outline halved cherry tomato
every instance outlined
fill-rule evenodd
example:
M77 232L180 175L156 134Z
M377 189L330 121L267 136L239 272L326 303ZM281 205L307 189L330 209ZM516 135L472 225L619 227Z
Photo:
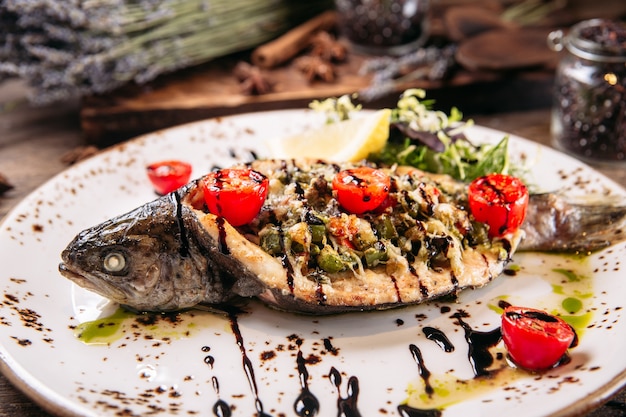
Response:
M369 167L359 167L351 169L343 170L336 174L332 182L333 189L336 193L336 197L340 205L349 212L355 214L361 214L375 209L385 201L389 193L390 185L390 177L382 171Z
M524 221L529 200L529 194L527 188L521 180L515 177L502 174L491 174L478 178L470 183L468 191L469 207L476 220L489 225L489 237L499 237L518 229Z
M147 173L149 178L152 183L155 190L159 195L164 195L176 190L189 182L192 170L191 165L185 162L177 160L167 160L165 161L156 162L147 166Z
M574 331L570 325L560 318L537 309L514 306L507 306L502 315L502 337L511 359L520 367L531 370L541 370L550 368L557 364L575 340L576 336Z
M251 222L257 215L261 209L266 198L269 186L269 180L262 174L251 169L243 168L241 169L222 169L210 173L201 180L205 201L210 212L224 218L233 226L240 226Z

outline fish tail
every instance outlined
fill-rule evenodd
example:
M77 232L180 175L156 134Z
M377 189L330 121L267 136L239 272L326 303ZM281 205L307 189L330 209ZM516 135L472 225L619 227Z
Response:
M531 196L526 220L522 227L527 234L520 246L520 250L553 251L559 252L588 253L596 251L622 241L626 239L626 205L620 204L609 204L605 202L593 203L580 203L569 201L555 194L546 193Z

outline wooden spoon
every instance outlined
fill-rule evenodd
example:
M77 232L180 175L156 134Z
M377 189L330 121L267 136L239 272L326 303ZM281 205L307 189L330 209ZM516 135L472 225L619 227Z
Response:
M448 38L454 42L458 42L490 30L499 29L510 29L517 28L517 24L501 19L501 10L497 10L474 6L455 6L446 10L443 16L443 22Z
M554 67L558 61L559 55L548 47L547 38L550 30L545 28L521 28L512 30L502 29L491 30L468 39L460 43L456 55L457 62L469 70L506 70L533 67Z

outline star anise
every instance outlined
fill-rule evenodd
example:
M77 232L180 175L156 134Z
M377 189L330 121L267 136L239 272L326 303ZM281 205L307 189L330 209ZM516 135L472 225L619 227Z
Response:
M310 55L319 57L327 61L341 62L345 60L347 56L347 49L345 45L340 42L331 34L325 31L320 31L313 36L310 42L311 48Z
M234 68L233 72L239 81L243 93L249 95L259 95L268 93L272 91L272 86L259 67L255 66L241 60Z
M311 82L317 79L327 82L332 82L335 78L335 69L331 63L318 56L303 56L295 60L295 67L301 71L309 82Z

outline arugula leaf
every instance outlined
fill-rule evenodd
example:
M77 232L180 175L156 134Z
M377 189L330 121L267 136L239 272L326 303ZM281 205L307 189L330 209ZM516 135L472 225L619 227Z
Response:
M509 170L509 160L508 145L509 137L505 136L502 140L494 146L483 146L483 151L482 155L479 155L478 162L473 168L469 176L473 179L489 173L501 173L506 174Z

